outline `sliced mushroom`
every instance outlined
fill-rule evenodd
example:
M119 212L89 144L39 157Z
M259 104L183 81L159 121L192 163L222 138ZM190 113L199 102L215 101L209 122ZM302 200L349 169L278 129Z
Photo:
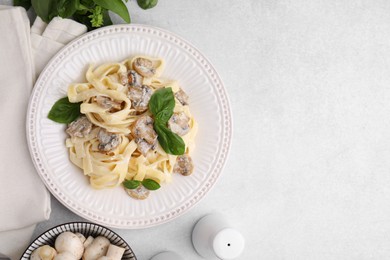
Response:
M31 260L52 260L57 254L56 250L52 247L48 245L44 245L44 246L39 247L33 251L33 252L31 255Z
M80 259L82 256L84 251L84 247L82 242L81 241L78 236L71 232L66 231L62 233L56 238L55 243L55 249L56 249L58 253L68 252L72 254L75 258L76 259Z
M78 137L82 138L89 134L91 131L93 126L86 116L81 116L76 120L70 123L66 131L71 137Z
M189 97L181 88L179 91L175 93L175 96L182 105L184 106L189 104L188 101Z
M116 112L122 109L122 104L121 102L117 102L113 100L109 97L103 96L97 96L95 99L97 104L101 107L109 110L109 112Z
M142 83L142 76L139 74L134 70L129 70L127 74L127 83L132 87L141 87Z
M131 128L131 132L137 144L137 148L145 157L147 152L151 149L155 147L157 139L157 134L153 128L153 119L149 116L142 116L136 121L134 123Z
M149 190L144 187L145 186L140 185L138 188L134 189L126 189L127 192L130 197L131 195L131 197L139 200L143 200L147 198L149 196L150 192Z
M188 133L190 130L189 122L190 118L183 112L177 112L179 113L174 113L168 122L168 126L171 130L173 132L179 135L180 136L182 136Z
M106 256L113 260L121 260L123 255L125 251L125 248L124 248L111 244L108 249Z
M136 58L133 63L134 70L144 77L151 77L155 75L156 71L156 70L153 65L153 63L151 60L144 58L138 57L140 58Z
M83 260L94 260L98 259L98 258L106 255L110 242L107 238L101 236L97 236L93 241L92 244L87 247L83 256Z
M147 110L148 108L149 101L152 95L153 91L150 87L146 85L143 85L139 87L133 86L135 87L129 87L128 98L132 101L132 105L134 109L138 112L143 112Z
M188 175L192 174L194 168L192 160L190 156L185 154L177 157L176 162L173 169L173 173L178 173L184 176L188 176Z
M106 131L104 128L101 128L98 133L97 137L99 141L99 143L98 147L99 151L104 152L112 151L114 149L119 146L120 142L120 136L117 134Z

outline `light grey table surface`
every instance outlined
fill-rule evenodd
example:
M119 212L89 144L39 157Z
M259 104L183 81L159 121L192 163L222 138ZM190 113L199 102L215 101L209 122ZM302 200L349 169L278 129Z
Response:
M178 34L193 44L210 59L221 76L230 97L234 121L233 145L224 172L216 185L207 196L188 213L168 223L152 228L140 230L114 230L129 242L139 260L148 259L160 251L173 250L190 260L202 259L193 249L190 237L193 226L200 217L214 211L222 212L246 237L246 248L239 260L270 259L390 259L390 5L390 1L340 0L319 1L259 0L236 1L216 0L161 0L155 9L142 11L133 0L127 3L134 23L147 24L163 28ZM37 226L34 236L58 224L82 219L71 212L53 198L51 218Z

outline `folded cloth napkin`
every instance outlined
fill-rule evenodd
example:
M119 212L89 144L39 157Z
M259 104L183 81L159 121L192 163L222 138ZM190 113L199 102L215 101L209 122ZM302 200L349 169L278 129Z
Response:
M31 29L26 12L23 8L18 7L0 6L0 35L3 35L0 45L0 158L0 252L9 256L13 259L20 259L23 250L27 247L36 224L50 217L50 195L36 172L31 160L28 150L25 131L26 113L30 94L36 78L50 58L71 40L86 32L87 28L83 25L68 19L54 18L48 25L39 18L36 19Z

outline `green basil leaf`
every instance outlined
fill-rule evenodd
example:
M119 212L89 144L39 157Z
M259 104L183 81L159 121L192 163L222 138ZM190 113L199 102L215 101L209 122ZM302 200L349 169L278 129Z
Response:
M150 99L149 104L149 108L155 119L156 120L162 123L167 123L170 118L171 118L175 104L175 100L174 95L171 88L167 88L162 88L154 92Z
M146 189L151 190L156 190L160 188L160 184L155 181L151 179L144 179L142 182L142 184Z
M132 22L131 21L129 13L127 8L125 4L124 4L122 0L93 0L96 4L102 6L102 7L111 11L119 15L122 19L128 23Z
M21 6L25 8L26 10L30 10L29 9L31 6L31 0L14 0L14 6Z
M110 16L109 15L108 10L105 9L103 12L103 26L105 26L112 25L113 23Z
M167 154L180 155L184 154L185 150L185 144L182 138L178 135L174 133L168 128L163 124L155 120L154 124L154 128L158 135L158 140L161 146Z
M58 0L57 9L58 15L63 18L68 18L72 16L78 9L80 5L80 1L78 0L60 0L59 2Z
M56 6L56 1L54 0L31 0L32 7L33 7L35 12L41 19L47 23L50 21L50 17L52 17L56 16L54 12L52 11L56 8L52 8Z
M148 9L152 8L157 5L158 1L159 0L137 0L138 5L143 9L145 10Z
M50 111L48 115L48 118L56 122L68 124L72 122L78 117L81 115L80 108L81 102L79 103L73 103L69 102L68 97L64 97L57 101L53 106Z
M124 187L128 189L134 189L138 188L141 183L141 181L135 180L125 180L123 183Z
M96 4L95 4L93 0L80 0L80 4L90 9L95 7Z

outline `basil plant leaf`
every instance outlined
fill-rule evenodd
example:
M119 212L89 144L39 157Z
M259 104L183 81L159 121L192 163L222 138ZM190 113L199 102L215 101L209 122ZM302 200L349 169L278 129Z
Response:
M68 18L72 16L78 9L80 5L80 0L60 0L59 2L58 0L57 9L58 15L62 17L63 18Z
M131 22L130 15L126 6L123 2L122 0L93 0L96 4L117 14L125 21L128 23L130 23Z
M163 124L162 124L157 121L155 121L154 126L154 128L158 135L158 140L161 146L167 154L180 155L184 154L185 150L185 144L182 138L178 135L174 133L168 128Z
M145 10L148 9L152 8L156 6L158 2L158 0L137 0L138 5L143 9Z
M41 19L47 23L50 21L50 17L52 17L56 16L54 11L53 13L53 11L57 5L57 1L55 0L31 0L32 7L33 7L35 12Z
M123 182L124 187L128 189L134 189L138 188L141 183L141 181L135 180L127 180Z
M173 110L175 106L175 100L173 92L171 88L170 87L168 88L162 88L158 90L155 91L151 97L149 103L149 108L151 112L154 116L156 121L158 121L162 123L167 123L168 121L171 117L173 113Z
M72 122L76 119L81 115L80 108L81 102L79 103L73 103L69 102L68 97L64 97L57 101L53 106L50 111L48 115L48 118L56 122L61 123L68 124Z
M13 6L19 6L23 7L27 10L29 10L29 9L31 6L31 0L14 0L13 4L15 5Z
M108 10L104 10L103 13L103 26L105 26L112 25L113 23L110 16L109 15Z
M160 188L160 184L155 181L151 179L144 179L142 182L142 184L146 189L151 190L156 190Z

